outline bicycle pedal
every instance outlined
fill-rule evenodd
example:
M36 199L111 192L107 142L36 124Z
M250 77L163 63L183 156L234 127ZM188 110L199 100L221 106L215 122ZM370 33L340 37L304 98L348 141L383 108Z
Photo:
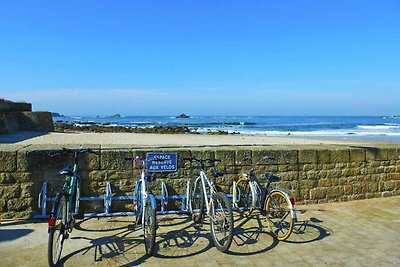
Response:
M129 224L127 227L128 230L134 231L136 227L135 228L135 224Z

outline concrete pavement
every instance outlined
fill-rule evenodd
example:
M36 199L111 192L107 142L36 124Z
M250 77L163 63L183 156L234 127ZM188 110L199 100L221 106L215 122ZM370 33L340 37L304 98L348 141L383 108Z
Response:
M260 228L260 216L256 214L249 219L241 219L235 215L235 237L229 252L225 254L221 253L213 245L207 220L202 227L196 228L186 215L157 216L159 226L157 234L156 254L151 257L144 256L144 245L142 239L142 231L128 231L126 227L131 219L127 217L82 220L65 243L63 254L63 266L214 266L285 266L289 265L304 266L400 266L400 197L387 198L364 200L341 203L335 203L301 206L297 206L299 221L294 232L287 242L277 242L269 234L267 229ZM0 227L0 266L47 266L47 224L43 222L22 221L6 222L2 221Z

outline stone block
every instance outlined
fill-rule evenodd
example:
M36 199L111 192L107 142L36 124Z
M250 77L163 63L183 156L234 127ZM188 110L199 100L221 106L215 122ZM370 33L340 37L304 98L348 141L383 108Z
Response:
M332 163L345 163L350 162L350 154L349 149L332 149L330 152L330 158Z
M344 195L348 196L353 194L353 189L352 185L344 185L343 187L344 191Z
M236 149L235 155L236 165L250 165L250 161L243 161L244 159L249 157L252 158L252 151L250 150L242 149L238 149L237 151Z
M289 172L282 173L278 176L280 177L282 181L291 181L298 180L299 178L299 173L296 171L293 171Z
M17 167L17 152L15 151L0 151L0 163L1 161L0 168L0 172L12 172L16 171Z
M11 184L15 183L15 179L14 179L12 174L10 173L0 173L0 187L2 183L3 184Z
M387 156L388 160L393 160L395 161L400 160L400 148L388 148L387 151Z
M52 120L52 116L50 112L37 112L25 111L27 112L22 112L23 118L20 122L19 129L24 130L45 131L54 131L54 125Z
M127 179L135 180L140 176L139 172L136 172L134 176L132 172L133 171L115 170L100 170L102 171L95 170L97 171L93 171L89 172L88 176L90 181L107 181L107 179L111 181L112 184L114 180Z
M215 159L220 160L221 160L221 164L228 166L232 166L235 165L235 151L233 150L216 150L215 153Z
M3 199L0 199L0 212L6 212L8 210L7 207L7 200Z
M394 196L394 193L392 192L382 192L381 196L384 197L390 197Z
M375 154L376 160L381 161L387 161L388 159L388 149L384 148L380 148L376 150L376 156Z
M124 159L127 158L132 158L133 156L132 152L129 150L102 150L101 152L100 169L105 170L132 170L133 166L133 161Z
M368 185L368 192L373 193L375 193L379 191L379 183L375 182L370 182Z
M374 147L369 147L367 148L366 149L366 161L371 162L376 160L376 156L377 152L379 149Z
M33 183L25 183L20 185L21 192L20 197L23 198L31 198L36 197L35 192L35 188Z
M387 191L392 191L396 189L396 185L395 181L388 181L384 182L384 190Z
M1 100L0 103L0 112L19 112L30 111L32 110L32 106L31 103L19 102L14 102L5 100Z
M298 162L301 163L317 163L317 151L314 149L303 149L298 151Z
M14 172L16 173L11 173L12 179L17 182L20 183L30 182L34 181L34 175L33 173L23 172Z
M192 157L194 157L201 160L204 159L215 159L215 151L207 149L193 149L191 152ZM192 162L191 167L191 168L195 169L199 171L200 169L200 164L196 162ZM216 165L212 162L209 162L205 164L208 168L209 167Z
M366 160L366 153L364 149L350 149L350 161L353 162L365 162Z
M325 199L327 195L327 189L325 188L314 188L310 190L310 199L313 200L321 199Z
M318 187L330 187L332 183L331 184L331 179L327 178L328 179L322 179L318 180Z
M21 192L20 189L20 185L18 184L15 184L11 185L4 185L0 186L0 199L10 199L19 197Z
M287 150L281 149L283 150L278 150L254 149L252 152L253 158L253 162L255 163L267 165L265 164L297 164L298 162L298 151L296 150ZM260 161L264 156L268 156L273 158L273 160L264 160Z
M69 154L60 153L62 154L50 155L53 153L61 149L56 149L38 150L34 147L23 150L18 151L17 156L17 168L19 172L47 171L53 171L57 172L61 169L68 165L73 165L73 156ZM79 162L79 166L81 170L88 169L88 160L86 159L87 155L81 155ZM91 156L88 157L91 158Z
M191 163L187 163L189 162L183 160L183 159L192 157L191 156L191 150L189 149L183 149L179 150L174 150L164 151L166 152L170 152L177 153L178 157L177 159L178 163L178 170L182 168L185 168L186 164L190 165L189 164Z
M32 210L34 207L34 203L35 205L33 198L12 198L14 199L9 199L7 202L7 207L9 211L21 211Z
M317 150L317 162L320 164L329 164L331 162L330 157L330 151L328 150Z
M327 188L327 199L336 199L344 195L344 190L342 186L333 186L335 187L331 187Z

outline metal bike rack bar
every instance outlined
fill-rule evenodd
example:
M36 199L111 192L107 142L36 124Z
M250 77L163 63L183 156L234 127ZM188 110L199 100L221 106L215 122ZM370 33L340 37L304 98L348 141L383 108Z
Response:
M189 208L189 182L188 180L187 185L186 195L168 195L167 185L162 181L161 188L161 195L157 195L156 199L160 201L161 205L161 210L157 211L157 215L168 214L185 214L189 213L188 206ZM85 213L84 217L90 218L93 217L102 217L125 216L134 216L134 212L111 212L112 201L133 201L134 199L133 193L131 196L113 196L111 184L108 180L106 186L105 195L101 196L84 196L80 197L79 201L104 201L104 213ZM42 186L41 192L39 193L38 206L40 210L40 214L34 216L34 218L39 219L44 219L50 217L46 212L47 202L55 201L55 197L47 197L47 182L44 182ZM181 209L173 210L166 210L169 199L174 200L181 200L182 204Z

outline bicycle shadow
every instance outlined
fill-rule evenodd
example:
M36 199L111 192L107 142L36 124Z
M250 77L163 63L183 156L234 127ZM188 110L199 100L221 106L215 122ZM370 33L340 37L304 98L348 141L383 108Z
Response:
M311 219L306 220L302 220L295 223L293 228L293 232L291 236L284 242L288 243L297 244L302 244L314 242L319 241L333 234L332 230L322 225L323 221L314 217L309 218Z
M102 224L98 222L95 226L90 226L93 228L89 228L86 224L90 224L91 221L95 220L100 221L96 218L86 218L77 222L75 225L75 229L85 232L107 232L121 230L126 229L126 225L132 223L132 221L127 218L120 219L122 218L120 217L110 217L106 222Z
M84 255L92 253L94 258L91 264L95 264L97 266L132 266L144 263L149 257L149 256L144 253L144 244L143 237L139 235L133 235L135 231L125 230L118 233L97 238L83 237L72 237L71 240L88 241L90 244L67 255L61 258L60 266L64 266L67 261L73 257L79 255ZM137 252L143 250L143 253Z
M235 226L234 231L234 235L231 247L227 254L232 255L239 256L254 255L266 252L273 249L277 246L279 242L267 231L264 228L259 214L255 214L245 218L235 218L235 222L239 222L239 224Z
M213 247L212 241L208 233L205 229L191 222L190 224L181 229L177 230L166 230L161 235L157 236L158 242L156 242L156 248L154 256L160 258L166 258L170 259L190 257L196 255L203 253L207 251Z
M132 266L145 263L150 256L145 254L145 247L143 233L141 226L134 231L127 229L128 224L133 222L127 218L115 217L100 222L90 223L92 219L86 219L77 223L77 228L83 232L85 236L80 236L72 237L69 239L84 243L83 247L68 254L62 257L60 264L61 267L72 258L79 255L94 255L90 263L99 266ZM171 216L162 218L158 221L158 225L155 248L153 257L164 258L185 258L203 253L213 247L207 230L197 227L193 227L194 224L191 219L186 217ZM185 224L178 231L176 225ZM99 234L104 236L97 237Z
M296 244L302 244L320 241L333 233L333 230L327 228L322 225L323 221L314 217L294 223L292 235L287 240L283 241L278 241L273 237L264 221L262 214L254 214L246 218L238 218L234 220L239 223L235 228L234 233L233 243L227 254L240 256L260 254L271 250L277 246L280 242Z

